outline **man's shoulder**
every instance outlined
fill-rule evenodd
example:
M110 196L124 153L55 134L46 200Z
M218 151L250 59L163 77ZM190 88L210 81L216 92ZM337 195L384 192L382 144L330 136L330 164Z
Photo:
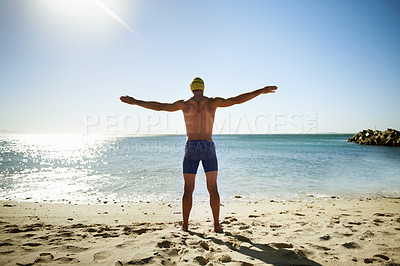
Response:
M200 104L203 105L212 105L214 101L214 98L210 97L208 97L204 96L204 97L199 100L200 99L195 99L192 97L186 100L182 100L182 105L185 107L196 106Z
M199 100L199 99L195 99L192 97L190 98L185 100L181 100L184 101L186 103L194 102L198 102ZM200 99L200 101L211 101L215 98L211 97L203 96L204 97Z
M221 97L212 97L211 99L214 101L223 100L225 99Z

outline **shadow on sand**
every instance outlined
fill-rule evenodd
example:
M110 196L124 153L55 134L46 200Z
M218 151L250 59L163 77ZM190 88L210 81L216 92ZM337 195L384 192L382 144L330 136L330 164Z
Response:
M233 251L237 252L268 264L277 265L306 265L319 266L322 265L309 259L306 256L303 252L297 249L292 249L294 250L286 249L293 247L289 244L286 244L287 246L284 244L276 245L276 243L266 244L255 243L246 237L241 235L236 235L225 231L224 235L229 237L234 241L224 241L218 238L211 236L205 236L204 234L191 231L189 234L194 235L206 240L210 240L219 245L224 245ZM242 242L248 243L250 246L239 245Z

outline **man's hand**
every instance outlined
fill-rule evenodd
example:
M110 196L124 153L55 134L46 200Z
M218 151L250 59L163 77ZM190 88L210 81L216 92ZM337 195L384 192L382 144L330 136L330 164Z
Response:
M277 88L276 86L267 86L265 87L261 89L260 88L260 93L263 94L272 93L276 93L274 92L278 89Z
M136 102L136 100L135 99L131 97L126 95L127 96L121 96L120 99L122 102L129 104L135 104Z

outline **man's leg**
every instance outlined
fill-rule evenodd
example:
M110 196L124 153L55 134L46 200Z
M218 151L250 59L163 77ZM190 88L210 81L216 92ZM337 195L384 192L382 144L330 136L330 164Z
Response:
M218 171L210 171L205 173L206 175L207 188L210 195L210 205L212 210L214 222L214 230L215 232L219 233L223 231L219 223L220 202L220 199L218 191L217 182L217 177Z
M192 206L192 195L194 190L195 184L195 178L196 174L185 174L184 172L184 183L185 181L184 188L184 192L182 200L182 209L183 219L182 230L184 231L188 231L188 227L189 217Z

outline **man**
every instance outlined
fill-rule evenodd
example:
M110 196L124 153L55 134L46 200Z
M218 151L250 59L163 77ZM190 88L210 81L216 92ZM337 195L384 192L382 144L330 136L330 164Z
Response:
M217 186L217 179L218 167L214 144L212 138L212 134L215 112L218 107L228 107L237 104L243 103L261 94L274 93L277 88L276 86L269 86L250 92L241 94L235 97L225 99L220 97L210 98L203 95L204 89L204 81L196 76L190 86L194 96L187 100L179 100L173 103L162 103L151 101L146 101L138 100L128 96L119 97L122 102L158 111L167 111L171 112L181 110L183 111L187 135L187 140L185 146L185 154L183 162L184 190L182 201L183 224L181 229L188 232L188 225L189 217L192 206L192 196L195 185L195 178L200 160L201 160L206 176L207 189L210 195L210 205L212 210L214 222L214 231L218 233L223 231L219 223L220 199Z

